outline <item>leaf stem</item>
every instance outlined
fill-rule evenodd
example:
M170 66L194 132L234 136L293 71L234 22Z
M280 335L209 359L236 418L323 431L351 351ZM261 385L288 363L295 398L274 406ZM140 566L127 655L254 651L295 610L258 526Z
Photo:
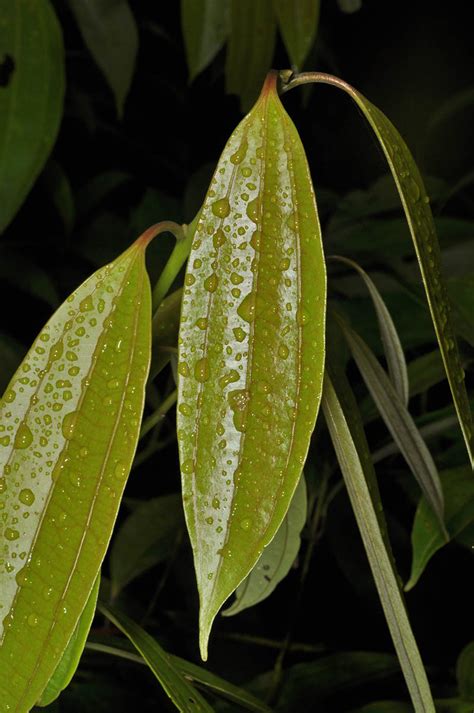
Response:
M156 411L144 420L140 433L140 440L162 420L171 407L174 405L177 399L177 391L176 389L168 395Z
M157 310L162 301L178 274L182 266L188 257L191 247L192 238L194 231L188 228L186 224L180 225L171 221L165 221L161 224L162 228L161 232L170 232L176 237L176 243L172 252L154 287L152 297L152 307L153 313Z

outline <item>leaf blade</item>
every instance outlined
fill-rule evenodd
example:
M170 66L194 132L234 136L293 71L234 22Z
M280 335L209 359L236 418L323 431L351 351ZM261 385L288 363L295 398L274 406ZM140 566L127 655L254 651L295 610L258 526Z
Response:
M320 11L320 0L301 0L297 2L290 0L274 0L274 6L278 21L279 29L292 64L298 69L301 69L316 37Z
M208 66L222 47L227 37L229 30L229 24L230 4L229 0L181 0L181 20L189 72L189 81L192 82L195 77Z

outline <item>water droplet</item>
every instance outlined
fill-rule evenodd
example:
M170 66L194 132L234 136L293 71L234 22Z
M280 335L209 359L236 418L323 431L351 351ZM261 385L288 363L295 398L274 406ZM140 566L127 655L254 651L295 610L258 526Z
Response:
M239 373L235 370L230 370L230 371L219 379L219 385L223 388L229 384L232 383L239 381L240 377Z
M212 518L211 516L206 518L206 523L210 525L212 525L214 521L213 516Z
M232 272L230 278L230 279L233 285L238 285L242 283L244 278L242 276L235 272Z
M76 411L72 411L67 414L63 417L61 428L63 435L66 440L70 440L73 436L74 429L76 423L77 413Z
M253 521L249 518L246 518L240 521L240 526L242 530L247 531L250 529L252 522Z
M118 461L115 466L114 471L114 476L118 479L123 479L126 477L128 470L126 464L120 461Z
M235 337L238 342L243 342L248 334L240 327L238 327L233 329L233 333Z
M215 509L219 509L220 507L220 502L219 498L215 496L212 501L212 507Z
M196 325L199 329L204 330L206 329L208 325L208 321L207 318L203 317L199 318L198 318L196 322Z
M5 402L10 403L11 403L15 400L16 396L16 392L12 389L8 389L5 393L3 398Z
M278 349L278 356L283 359L287 359L289 354L289 350L287 346L283 344L281 344Z
M243 161L247 152L248 144L247 140L244 138L240 146L236 152L231 156L230 160L234 165L239 164Z
M238 390L229 391L228 398L230 406L234 413L234 418L233 418L235 429L243 433L245 430L246 413L250 397L249 391L245 389Z
M189 405L185 403L181 403L178 408L179 412L185 416L189 416L192 415L192 409Z
M0 494L4 493L7 489L7 483L5 477L1 476L3 477L0 477Z
M189 375L189 367L187 363L185 362L180 362L178 365L178 372L181 376L186 377L190 376Z
M19 494L19 500L25 505L30 506L34 503L35 499L35 495L31 489L25 488L27 489L22 489Z
M246 211L247 215L253 222L257 223L259 219L260 204L258 198L256 198L249 202Z
M224 219L229 215L230 211L230 207L228 198L224 197L215 201L212 205L212 211L215 216Z
M251 292L243 299L237 310L238 315L243 319L249 323L253 321L255 317L256 296L254 292Z
M216 250L220 248L225 242L225 234L223 230L222 229L218 229L214 234L213 239L213 245Z
M14 443L14 447L17 449L24 449L28 448L31 444L33 440L33 436L31 431L29 427L25 423L21 423L16 433Z
M212 273L210 276L205 279L204 284L204 288L209 292L213 293L217 289L218 283L218 278L216 274Z
M194 376L197 381L202 383L208 380L209 376L209 366L207 358L201 358L196 362L194 370Z
M80 303L79 308L81 312L85 312L92 311L94 308L93 300L91 295L87 295Z
M184 474L189 475L193 473L194 471L194 461L191 459L186 459L182 464L181 469L183 473Z
M37 615L33 613L32 613L28 616L27 621L28 625L31 627L35 627L38 625L39 621L39 619Z
M20 534L18 530L8 527L4 530L4 535L7 540L12 541L16 540L19 538Z
M0 445L5 446L5 447L9 445L10 441L10 436L7 435L0 438Z

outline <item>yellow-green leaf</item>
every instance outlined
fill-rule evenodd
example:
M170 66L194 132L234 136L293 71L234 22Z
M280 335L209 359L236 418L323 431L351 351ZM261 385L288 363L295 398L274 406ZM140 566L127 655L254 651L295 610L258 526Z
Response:
M298 69L301 69L315 39L317 30L320 10L320 0L278 0L274 0L275 11L278 19L279 29L292 64Z
M3 516L1 531L0 600L2 623L0 637L0 696L6 711L18 713L28 710L38 700L64 652L94 584L109 541L122 494L136 448L144 400L144 389L149 367L151 332L150 288L144 262L145 246L156 231L150 229L115 261L92 275L66 300L42 330L9 385L0 404L0 497Z
M206 657L209 631L217 611L252 568L284 518L301 473L320 402L324 356L326 280L319 225L310 174L301 141L276 92L276 77L271 73L254 108L233 133L219 161L195 231L185 279L179 342L178 432L185 512L193 549L201 604L200 623L202 656Z
M5 229L24 200L41 170L53 146L61 120L64 90L64 54L61 30L49 0L32 0L28 2L13 2L9 0L0 0L0 59L5 69L5 84L0 89L0 233Z

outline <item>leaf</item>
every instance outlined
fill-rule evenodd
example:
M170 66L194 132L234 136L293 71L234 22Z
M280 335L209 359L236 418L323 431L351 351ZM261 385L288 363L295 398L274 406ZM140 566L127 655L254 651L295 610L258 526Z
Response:
M186 273L179 340L178 432L185 513L193 550L201 605L200 617L201 651L205 658L209 631L217 611L255 565L264 547L272 540L285 515L301 473L319 407L324 356L326 281L319 226L310 176L302 144L275 91L276 77L271 73L254 108L232 134L219 162L196 227Z
M229 29L230 0L181 0L181 21L190 78L190 82L209 65L223 45L227 37Z
M300 0L296 2L292 0L274 0L274 6L278 21L279 29L292 64L296 69L301 69L316 37L320 10L320 0Z
M179 495L172 494L155 498L143 503L132 512L120 527L114 539L110 555L110 565L112 585L112 596L115 597L123 587L144 572L168 558L176 538L184 523L182 513L181 499Z
M79 664L95 613L100 583L100 574L97 578L86 604L62 657L59 662L53 675L42 694L40 699L36 705L42 707L46 706L53 702L69 684L75 673Z
M125 101L128 95L134 72L139 39L135 19L126 0L94 0L94 2L84 2L84 0L67 0L74 15L85 43L92 56L102 72L114 95L118 115L122 118Z
M410 704L394 701L377 701L353 710L349 713L412 713L412 708Z
M43 167L56 139L62 115L64 88L64 55L61 30L49 0L33 0L28 3L0 0L0 34L1 60L8 63L10 71L5 84L0 87L0 207L0 233L4 231L23 202Z
M459 693L462 698L468 701L474 702L474 642L470 642L462 651L458 659L456 667L456 677L457 677Z
M257 98L261 86L266 74L270 68L273 56L276 37L276 20L273 7L273 0L260 0L256 2L252 0L231 0L231 9L230 36L228 42L225 72L226 76L226 89L228 93L239 95L242 112L248 111Z
M461 467L443 471L440 476L445 498L445 525L450 537L454 538L472 523L474 522L474 485L470 467ZM446 544L446 540L440 527L425 499L421 499L417 509L412 531L412 566L409 580L405 587L406 592L414 587L435 552Z
M28 710L38 699L62 656L94 584L108 544L137 443L150 356L150 290L144 262L145 245L156 233L152 227L114 262L92 275L69 297L47 323L14 376L0 404L0 463L3 517L1 534L3 553L0 575L0 601L4 612L0 651L0 688L3 703L13 711ZM20 676L17 664L22 661Z
M152 358L150 370L150 378L155 378L170 360L173 349L177 349L180 316L182 295L182 289L180 288L169 295L163 300L154 315L152 325Z
M74 199L71 186L67 176L59 163L53 160L49 160L41 177L41 182L43 187L54 207L62 223L64 230L68 236L71 233L74 226L75 216L75 208Z
M101 602L98 609L121 631L126 635L134 646L140 653L168 696L182 713L213 713L213 709L193 686L188 682L175 665L170 655L141 627L120 611Z
M421 273L434 327L449 383L458 418L472 466L474 467L473 423L464 380L464 374L450 317L450 304L441 270L441 262L439 246L428 197L419 171L408 148L396 129L383 113L350 85L335 76L319 73L307 73L296 77L287 85L286 89L308 82L320 82L333 85L346 92L355 102L371 126L383 150L398 190L412 238Z
M411 416L399 398L388 377L376 358L358 334L345 324L342 320L338 320L342 330L358 368L371 395L388 429L410 468L420 487L437 517L440 524L444 528L443 512L444 508L443 493L437 470L432 457Z
M8 246L0 245L0 279L16 288L21 290L35 298L43 301L51 307L56 308L60 300L56 287L47 271L35 263L24 249L20 250L11 250Z
M428 681L407 614L390 554L387 550L378 520L378 516L368 485L366 471L372 471L369 451L365 439L355 442L348 423L348 417L359 420L356 409L346 414L343 410L329 374L326 371L322 403L324 415L352 505L387 622L411 698L416 713L435 713Z
M287 513L274 538L264 550L256 564L252 570L236 591L236 599L230 607L222 613L226 616L231 616L257 604L267 598L281 581L286 577L296 558L300 547L300 534L306 521L307 502L306 483L302 474Z
M347 258L339 256L332 256L332 258L355 269L363 279L371 296L376 312L391 381L399 396L405 407L408 403L409 397L409 386L407 368L403 349L394 324L390 314L377 288L367 273L355 262Z

